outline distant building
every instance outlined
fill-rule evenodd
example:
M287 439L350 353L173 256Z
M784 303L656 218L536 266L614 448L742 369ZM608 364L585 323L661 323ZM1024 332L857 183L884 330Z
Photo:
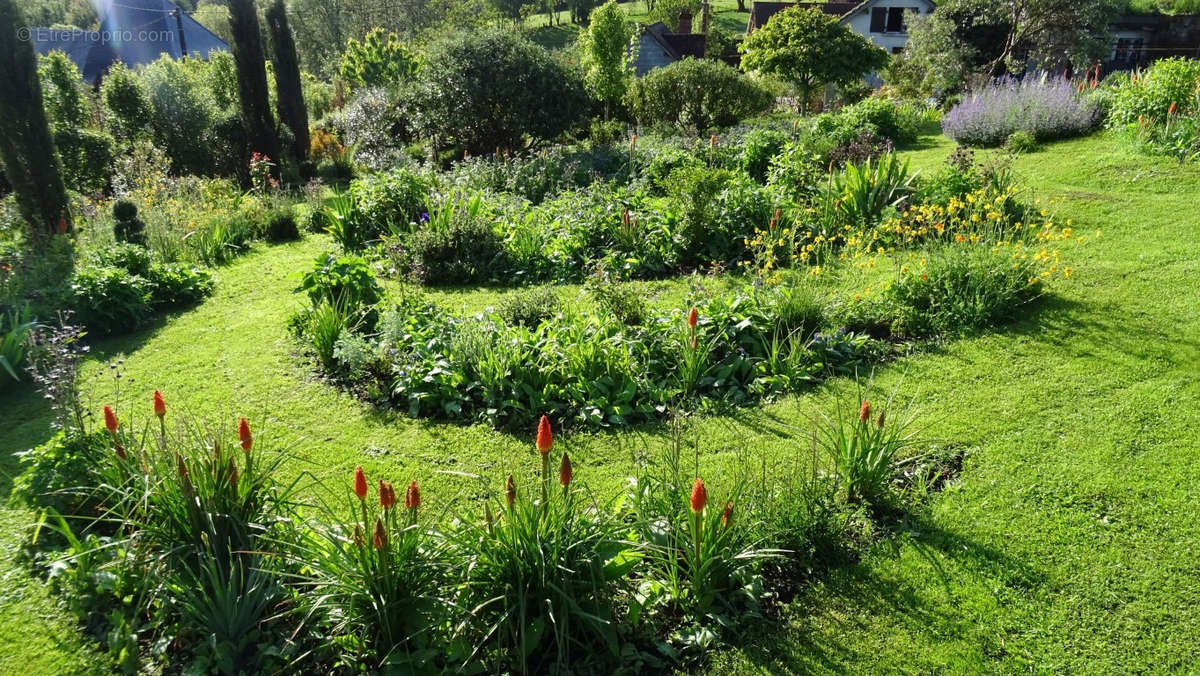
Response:
M34 48L40 55L55 50L63 51L78 67L85 81L94 83L118 60L131 67L154 61L164 54L174 58L190 55L206 58L213 52L230 50L227 44L168 0L96 0L101 27L96 31L47 28L36 28L30 33Z
M819 10L839 18L841 23L879 47L893 54L903 51L908 42L907 18L913 14L927 15L934 10L934 3L929 0L867 0L858 2L753 2L746 31L748 35L764 25L777 13L798 5Z
M1118 18L1111 27L1114 39L1112 49L1102 68L1104 73L1143 67L1158 59L1177 56L1200 58L1200 15L1168 15L1155 13L1144 15L1125 15Z
M674 33L663 22L657 22L646 26L639 35L637 51L634 62L635 73L640 77L653 69L664 66L687 57L703 58L706 52L708 17L708 6L706 2L702 11L701 31L697 33L692 33L692 16L686 9L680 16L680 32Z

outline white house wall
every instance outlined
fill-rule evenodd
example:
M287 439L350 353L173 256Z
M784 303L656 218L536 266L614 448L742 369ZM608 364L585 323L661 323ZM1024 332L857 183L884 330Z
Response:
M926 0L875 0L858 9L849 18L844 19L844 23L855 32L871 40L874 44L891 53L906 46L908 41L908 32L896 32L872 33L870 29L871 25L871 14L873 8L916 8L922 16L933 11L933 5Z

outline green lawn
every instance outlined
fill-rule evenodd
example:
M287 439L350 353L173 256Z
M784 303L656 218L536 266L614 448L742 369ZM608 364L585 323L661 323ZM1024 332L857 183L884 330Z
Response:
M972 448L960 479L855 565L828 573L786 608L784 621L716 659L712 673L841 671L872 672L947 670L951 672L1185 670L1200 659L1200 514L1194 487L1200 481L1200 292L1200 168L1131 154L1120 141L1095 137L1052 145L1018 161L1019 174L1089 239L1070 251L1076 279L1059 284L1028 320L995 333L950 341L879 370L878 385L916 396L929 437ZM245 414L262 432L286 440L296 458L286 470L347 482L354 465L397 481L421 479L427 502L437 506L477 486L450 472L482 472L497 486L508 468L535 458L532 442L476 426L446 425L378 412L323 382L297 356L284 324L300 300L289 293L327 240L313 236L293 245L262 247L217 272L218 288L211 300L152 329L98 345L84 386L93 409L115 400L122 414L134 406L149 414L150 391L162 388L171 407L231 420ZM0 519L0 673L66 673L97 665L96 657L49 594L11 559L30 514L8 508ZM688 439L702 450L701 471L714 474L740 452L767 453L802 443L805 410L829 405L835 383L780 402L698 422ZM599 493L620 488L637 451L666 442L666 433L654 428L616 433L584 433L562 440L576 462L576 476ZM16 471L11 454L48 438L48 410L33 393L0 396L0 471ZM497 289L437 293L439 301L470 310L495 302ZM934 167L952 147L942 137L928 137L911 155L914 167ZM119 399L105 361L123 358ZM655 290L668 302L674 293L669 283Z

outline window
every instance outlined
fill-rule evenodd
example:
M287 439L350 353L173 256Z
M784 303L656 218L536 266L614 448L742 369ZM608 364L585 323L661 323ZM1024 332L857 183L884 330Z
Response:
M871 9L870 32L875 33L906 33L906 18L907 12L919 12L918 8L912 7L876 7Z

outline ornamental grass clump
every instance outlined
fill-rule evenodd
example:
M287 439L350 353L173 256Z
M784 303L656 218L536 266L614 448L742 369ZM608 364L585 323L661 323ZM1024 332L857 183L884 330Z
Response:
M814 420L813 444L824 451L834 468L840 489L847 503L883 506L892 497L891 486L901 454L917 443L911 410L899 415L891 415L887 412L892 408L892 397L882 406L874 407L866 396L859 396L855 408L849 408L840 400L833 415L821 414Z
M1028 77L1023 80L1005 79L994 82L969 94L941 120L944 133L962 145L997 146L1002 144L1016 131L1030 132L1038 141L1072 137L1088 133L1099 121L1099 111L1094 105L1083 99L1068 80L1044 76L1040 78Z
M548 419L543 417L538 429L536 448L541 458L541 474L508 475L503 494L486 500L480 513L463 515L447 533L455 567L464 577L456 604L467 614L455 625L455 646L467 649L470 664L487 665L487 670L514 673L565 673L565 669L587 671L596 665L620 663L621 647L616 598L638 558L635 546L622 540L620 523L611 507L599 504L577 484L571 459L563 452L556 477L551 475L549 457L554 445Z
M103 419L113 448L97 470L97 492L104 496L102 514L97 518L120 536L102 546L128 553L113 565L132 566L147 583L148 593L138 599L135 614L165 613L173 632L195 648L194 660L220 671L268 669L279 658L262 653L263 643L279 640L279 607L286 597L281 580L280 544L291 537L292 487L278 484L272 477L285 456L277 451L251 450L250 424L242 418L235 442L226 430L178 418L168 425L169 409L161 392L156 391L150 403L159 423L154 431L139 432L134 425L121 422L112 406L103 406Z
M352 475L348 497L350 520L345 520L346 508L324 508L324 523L294 551L294 559L310 573L301 580L309 620L342 651L342 659L353 663L357 669L395 673L431 672L446 664L446 621L452 602L447 592L451 585L443 541L419 522L421 491L417 480L409 481L401 501L393 484L381 478L373 497L366 474L359 466Z

